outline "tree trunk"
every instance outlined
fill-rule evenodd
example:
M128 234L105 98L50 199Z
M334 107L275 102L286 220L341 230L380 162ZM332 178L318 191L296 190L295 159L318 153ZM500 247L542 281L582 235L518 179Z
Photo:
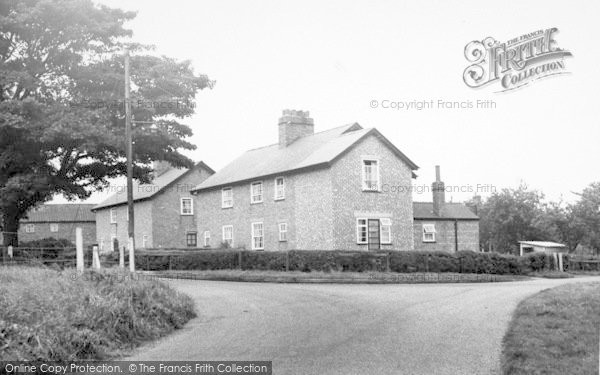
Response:
M18 247L18 233L17 233L19 226L19 220L16 216L8 214L4 214L2 218L3 218L3 227L2 232L3 230L3 246L9 246Z

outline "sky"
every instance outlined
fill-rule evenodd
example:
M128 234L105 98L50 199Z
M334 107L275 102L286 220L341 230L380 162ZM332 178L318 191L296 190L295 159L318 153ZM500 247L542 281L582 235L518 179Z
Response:
M194 1L102 0L97 2L113 7L137 11L137 17L126 25L134 31L134 41L156 45L157 53L180 59L191 60L196 73L206 74L216 82L215 88L197 93L196 115L184 121L195 131L191 141L199 147L185 154L197 161L201 160L217 171L247 150L277 142L277 122L283 109L309 110L317 132L356 121L363 127L375 127L420 167L413 185L429 187L435 176L434 165L441 165L442 180L456 191L447 194L448 199L463 201L477 193L485 197L495 190L517 187L521 182L544 193L548 199L572 201L578 197L573 193L600 179L600 103L600 51L597 47L597 16L600 12L600 1L584 0L571 3L550 0L509 3L494 1L280 1ZM559 47L570 51L573 56L564 60L568 73L536 81L521 89L498 93L499 84L473 89L463 82L463 72L470 64L463 55L465 47L470 41L493 37L502 42L539 30L558 27L555 41ZM393 102L432 101L434 106L420 110L389 108ZM414 193L415 201L431 201L429 193ZM475 108L464 108L448 102L470 102ZM100 202L107 194L95 194L87 201ZM488 108L476 108L477 100L493 104Z

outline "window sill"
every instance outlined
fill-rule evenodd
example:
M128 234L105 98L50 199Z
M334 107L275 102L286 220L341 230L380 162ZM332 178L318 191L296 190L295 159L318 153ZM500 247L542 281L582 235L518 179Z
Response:
M274 198L274 201L281 201L285 200L285 197L281 198Z
M262 201L257 201L255 202L250 202L251 205L257 204L261 204L264 202Z
M194 214L193 213L183 214L185 213L180 213L180 216L194 216Z
M232 206L223 206L220 208L225 209L229 209L233 208L233 204Z
M364 192L377 193L381 193L381 189L371 189L363 188L362 191Z

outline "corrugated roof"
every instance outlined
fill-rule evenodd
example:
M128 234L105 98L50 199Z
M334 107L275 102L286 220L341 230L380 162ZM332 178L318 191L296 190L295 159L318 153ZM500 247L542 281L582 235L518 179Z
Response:
M280 148L278 143L268 146L247 151L232 162L194 188L193 191L203 190L235 183L288 172L330 163L364 137L369 134L374 134L384 141L399 157L403 158L412 169L419 168L374 128L364 129L358 124L354 123L331 129L300 138L284 148Z
M562 247L560 248L566 247L566 245L558 243L547 241L519 241L520 244L535 246L542 247Z
M26 223L41 222L95 222L95 215L91 210L94 206L94 204L44 204L29 211L26 218L25 218L20 221Z
M139 184L139 182L135 180L133 182L133 197L134 201L139 201L149 199L165 189L189 171L191 170L187 168L170 168L160 175L154 178L152 184ZM127 196L126 185L118 186L114 186L109 187L116 191L115 193L94 207L93 210L124 204L127 202ZM215 173L212 169L202 162L198 162L194 168L202 167L206 169L210 172Z
M433 202L413 202L413 215L414 219L428 219L432 220L439 219L448 219L471 220L477 220L480 218L472 212L467 206L461 203L445 203L442 208L439 216L433 213Z

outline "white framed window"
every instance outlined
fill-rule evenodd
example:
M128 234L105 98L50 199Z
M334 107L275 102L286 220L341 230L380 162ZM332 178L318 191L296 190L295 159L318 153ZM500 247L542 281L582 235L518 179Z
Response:
M117 213L115 209L110 209L110 223L112 224L116 224L117 222Z
M435 242L435 236L436 232L434 224L423 224L423 242Z
M390 218L381 218L380 221L380 242L383 244L392 244L391 227L392 223Z
M197 233L195 232L187 232L186 235L186 246L189 247L197 247Z
M34 233L35 231L35 225L33 224L26 224L25 227L25 232L28 233Z
M58 232L59 228L59 224L57 223L50 223L50 232Z
M232 247L233 245L233 226L231 225L226 225L222 227L222 241Z
M142 246L143 248L147 248L148 247L148 243L149 239L148 235L143 235L142 238Z
M233 207L233 191L231 187L227 187L229 188L223 188L222 191L222 208L229 208Z
M277 200L281 200L285 199L285 181L284 177L277 177L274 182L274 199Z
M380 177L379 160L372 158L368 158L366 157L362 159L362 187L363 191L380 191Z
M252 249L255 250L263 250L264 248L264 237L263 222L254 222L256 223L252 223L251 227L252 237Z
M279 223L278 228L279 226L279 241L282 242L286 242L287 240L287 234L288 228L287 223Z
M367 244L367 219L363 218L358 218L356 222L357 240L357 244Z
M263 202L263 184L262 180L257 182L253 182L251 185L251 204L259 203Z
M209 247L210 245L210 231L204 231L204 245L205 247Z
M191 198L181 198L180 201L180 214L183 215L193 215L193 199Z

